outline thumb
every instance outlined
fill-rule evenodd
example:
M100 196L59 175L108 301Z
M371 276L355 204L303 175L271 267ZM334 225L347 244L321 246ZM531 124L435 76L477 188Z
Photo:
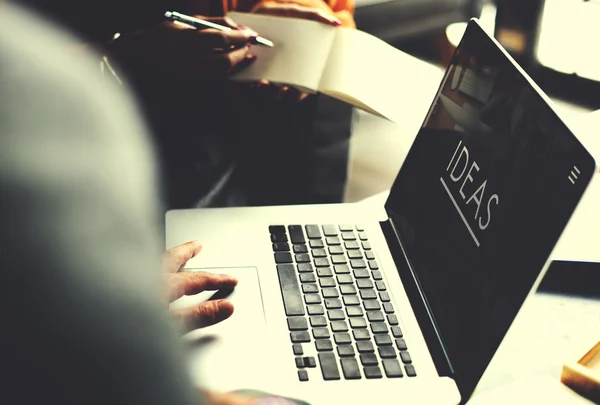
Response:
M207 301L191 307L171 309L171 313L179 322L182 326L185 333L200 328L206 327L220 322L230 317L234 311L234 306L230 301L222 299L223 300Z
M179 271L189 260L197 255L201 251L202 247L201 243L197 241L191 241L182 245L175 247L164 252L162 258L162 270L166 273L173 273Z

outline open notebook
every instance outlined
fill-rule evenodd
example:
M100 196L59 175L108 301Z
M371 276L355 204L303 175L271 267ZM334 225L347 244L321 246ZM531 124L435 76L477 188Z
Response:
M234 76L232 80L247 81L267 80L274 83L290 85L308 93L320 92L396 122L402 118L404 112L410 113L415 97L433 98L440 80L431 80L434 71L433 77L441 77L441 70L402 52L373 36L358 30L333 27L313 21L234 12L227 15L237 23L247 26L276 43L274 48L253 46L251 52L259 57L249 68Z

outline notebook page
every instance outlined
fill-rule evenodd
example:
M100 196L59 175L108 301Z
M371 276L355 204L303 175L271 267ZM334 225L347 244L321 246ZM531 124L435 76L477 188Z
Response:
M264 37L274 42L274 48L257 45L251 46L251 53L257 55L257 60L250 66L234 76L231 80L246 81L256 81L262 79L277 83L288 84L309 92L316 92L326 63L334 36L336 28L312 21L244 13L232 12L227 15L238 24L244 25L254 30Z
M430 105L438 87L443 73L439 68L419 60L389 45L383 41L362 31L343 28L338 28L326 68L319 86L321 92L343 100L371 112L375 112L395 122L399 122L405 114L415 114L415 105ZM426 113L424 109L423 119Z

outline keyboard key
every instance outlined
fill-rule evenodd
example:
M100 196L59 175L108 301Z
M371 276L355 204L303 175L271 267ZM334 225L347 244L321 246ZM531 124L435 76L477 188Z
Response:
M309 240L309 246L314 249L317 248L324 248L325 245L321 239L314 239Z
M277 271L282 295L286 314L288 316L297 316L305 314L304 307L301 296L298 283L293 265L277 265Z
M361 365L366 366L378 365L379 363L377 356L375 353L364 353L360 355Z
M314 274L315 273L301 273L303 274L299 274L299 278L302 283L314 283L316 282L316 278Z
M352 345L339 345L338 347L337 345L337 350L339 357L354 357L355 353L354 349Z
M318 293L319 291L319 289L317 285L315 284L302 284L302 289L303 293Z
M384 314L380 311L367 311L367 317L370 322L379 322L384 321Z
M376 271L372 271L372 276L373 280L374 280L378 281L383 279L383 277L381 271L377 270Z
M333 255L331 258L331 262L335 265L346 264L347 262L345 255Z
M316 258L315 257L314 262L315 267L329 267L330 265L328 258Z
M363 258L362 254L360 250L350 250L347 252L349 260L350 259L361 259Z
M320 304L322 303L321 296L318 294L306 294L304 297L305 303L308 304Z
M356 344L358 352L361 353L373 353L375 350L373 345L372 342L368 341L358 341Z
M327 245L332 246L337 246L341 245L341 241L338 236L334 236L332 237L327 237L326 240Z
M325 317L326 316L312 316L308 319L310 319L310 325L313 327L322 327L327 325L327 321Z
M396 315L387 315L388 323L393 326L394 325L398 325L399 323Z
M349 274L339 274L341 275L337 275L337 281L340 286L341 287L346 284L353 284L353 279L351 275Z
M299 368L304 368L304 361L302 357L296 357L295 359L296 367Z
M347 380L361 379L361 375L357 360L354 358L347 357L349 358L342 358L340 361L344 377Z
M393 305L390 303L392 302L387 302L383 304L383 308L386 314L393 314L394 312Z
M324 249L313 249L312 252L312 254L314 258L327 257L327 251Z
M329 310L328 313L328 317L330 321L340 320L344 320L345 318L345 314L343 310Z
M272 243L273 251L277 252L282 251L290 251L290 247L288 243L286 242L280 242L276 243Z
M398 349L398 350L403 351L407 350L407 346L405 340L402 338L399 338L395 339L395 341L396 345Z
M314 357L310 356L309 357L305 357L303 358L304 362L304 366L307 368L315 368L316 366L316 360Z
M296 265L299 273L313 272L313 268L311 264L312 263L300 263Z
M388 378L393 378L402 377L403 375L401 367L397 359L386 359L382 361L385 373Z
M356 341L363 340L370 340L371 337L369 331L366 329L355 329L357 330L353 330L353 336Z
M308 330L308 325L307 320L303 317L289 317L288 319L287 317L288 329L291 331Z
M330 336L329 330L325 327L321 327L323 328L314 328L313 327L312 332L314 339L322 339L329 338Z
M311 258L309 254L305 253L301 253L303 254L297 254L295 255L295 259L296 263L307 263L311 262Z
M315 305L307 305L307 311L309 315L323 315L324 313L324 309L322 305L317 304Z
M337 236L338 234L337 227L334 225L323 225L322 228L323 228L323 232L325 236Z
M366 268L366 264L365 264L364 260L360 259L352 259L354 260L350 260L350 264L353 269L362 269Z
M328 249L330 254L333 255L339 255L344 253L344 251L342 247L340 246L330 246Z
M354 232L350 231L351 232L342 232L341 235L342 239L346 241L346 240L351 241L357 240L356 239L356 235L355 237Z
M284 234L286 233L286 229L284 225L273 225L269 226L269 233L272 234Z
M299 356L303 355L303 349L301 344L297 343L292 345L293 349L294 356L295 355Z
M387 334L379 334L375 335L375 342L377 346L392 346L392 341L391 337Z
M291 333L290 331L290 336L292 343L303 343L310 342L311 340L310 335L308 331L292 331Z
M320 352L325 351L332 351L333 349L333 345L330 339L319 339L315 341L315 344L316 350Z
M341 345L351 344L352 340L352 339L349 333L334 333L333 337L336 344Z
M340 291L342 295L357 294L357 291L354 285L350 285L346 284L340 286Z
M367 300L362 302L365 309L366 310L377 310L381 309L380 303L376 300Z
M293 244L296 244L305 243L305 240L302 228L302 226L298 225L291 225L287 227L290 235L290 239Z
M346 306L360 305L360 301L358 297L359 296L353 295L345 295L347 296L343 296L343 301Z
M368 379L375 379L382 378L382 374L380 368L377 366L370 366L368 367L364 367L363 372L364 370L365 377Z
M371 289L373 288L373 284L371 280L369 279L360 279L358 280L357 280L356 284L359 289Z
M341 309L342 307L342 303L340 299L336 298L331 298L329 299L325 299L325 305L326 309Z
M375 334L380 334L384 333L387 334L388 330L387 325L383 322L372 322L370 325L372 333Z
M350 272L350 270L348 266L344 264L340 265L334 265L334 270L336 274L349 274Z
M378 291L386 291L386 287L384 282L382 281L377 281L376 280L375 285Z
M368 270L362 269L358 269L360 270L353 270L354 277L357 279L364 278L370 278L370 274L369 274Z
M363 316L364 314L362 308L359 306L349 306L351 307L346 307L346 312L348 316L348 317Z
M344 321L335 321L331 322L331 328L334 333L339 332L346 332L349 330L348 327L347 323Z
M374 289L365 289L360 291L360 295L363 300L372 300L377 298L377 295Z
M331 278L320 278L319 281L319 285L323 288L335 287L336 283L335 279Z
M288 240L287 236L284 232L283 234L271 234L271 241L274 243L283 242L287 242Z
M348 332L348 323L347 325L346 321L334 321L332 322L331 323L331 329L334 333L337 332Z
M377 270L380 268L375 260L368 260L368 265L371 270Z
M293 250L295 254L299 254L308 253L308 249L306 245L304 244L295 244L297 245L293 245Z
M362 231L363 232L358 232L358 236L361 241L367 241L368 239L366 232Z
M364 242L361 242L362 248L365 250L371 250L371 246L370 242L366 241L362 241Z
M309 380L308 375L308 374L307 370L301 369L302 370L298 370L298 375L299 381L304 382Z
M352 224L340 224L339 227L340 231L346 232L347 231L353 231L354 227Z
M291 253L287 252L275 252L274 255L275 263L280 264L292 263L293 261Z
M333 274L330 268L320 267L321 268L317 268L317 276L320 277L332 277L333 275Z
M394 337L399 338L403 337L403 334L401 328L398 326L392 326L391 328L392 334Z
M339 296L338 290L335 288L323 288L321 292L324 298L338 298Z
M347 250L353 250L360 249L360 246L358 242L354 240L350 241L346 241L345 240L344 245Z
M361 317L357 317L355 318L350 318L349 320L351 328L356 329L361 328L365 328L367 327L367 323L365 319Z
M369 250L368 250L364 252L365 254L365 258L368 260L374 260L375 258L375 256L373 252Z
M363 225L361 224L356 224L355 227L357 231L364 231L365 229Z
M400 356L404 364L408 364L412 363L412 360L410 355L408 351L402 351L401 353L400 351Z
M309 239L319 239L321 238L321 234L320 229L318 225L306 225L305 227L306 233Z
M381 302L388 302L390 301L390 297L388 293L386 292L380 292L379 294Z
M339 380L340 376L335 355L329 352L318 353L318 355L320 366L324 380Z
M416 371L413 365L410 364L405 366L405 369L408 377L414 377L417 375L416 372Z

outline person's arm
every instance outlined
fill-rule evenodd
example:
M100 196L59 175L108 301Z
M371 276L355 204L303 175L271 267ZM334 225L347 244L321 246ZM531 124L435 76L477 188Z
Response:
M329 15L333 15L340 21L342 26L350 28L355 28L354 14L355 6L354 0L330 0L326 1L320 0L263 0L258 2L249 10L252 12L256 12L263 9L271 8L275 6L288 5L296 5L321 11Z
M135 109L122 89L98 78L96 64L80 55L60 51L64 43L39 20L32 20L11 6L4 5L0 13L0 238L2 322L0 375L6 376L1 402L8 404L197 405L203 401L190 382L177 331L168 316L161 289L158 193L155 186L154 161Z

